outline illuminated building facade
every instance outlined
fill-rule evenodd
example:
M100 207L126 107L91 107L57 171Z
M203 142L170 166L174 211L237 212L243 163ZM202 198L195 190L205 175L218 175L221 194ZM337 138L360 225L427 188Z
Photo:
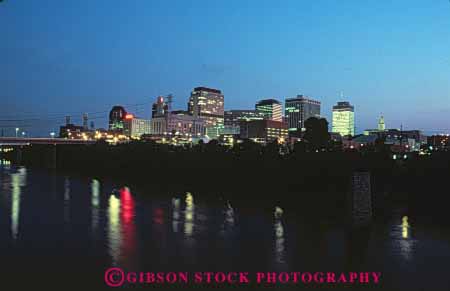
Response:
M144 134L150 134L151 132L151 120L149 120L137 118L130 114L127 114L125 119L124 122L124 134L132 138L139 138Z
M206 133L213 138L217 137L217 134L220 128L223 128L224 124L224 96L220 90L203 87L196 87L192 92L188 104L188 111L190 115L194 116L194 118L202 118L205 122Z
M307 98L302 95L298 95L298 96L294 98L290 98L286 99L285 106L285 115L287 120L288 126L289 131L304 131L305 126L304 125L306 120L311 117L320 117L321 103L322 102Z
M110 112L109 117L109 130L115 132L123 132L124 128L124 121L127 114L126 110L121 106L114 106Z
M381 131L385 131L386 129L384 118L385 117L381 116L378 123L378 130Z
M333 106L332 115L332 133L338 133L342 136L354 136L355 134L354 111L354 107L348 102L338 102L337 105Z
M264 119L265 120L259 120L241 121L240 128L240 139L251 139L256 142L264 143L271 142L277 140L281 142L287 139L288 135L288 129L286 124L282 122Z
M257 103L256 103L255 107L256 111L263 115L264 118L267 119L277 121L283 121L282 106L282 104L278 101L274 99L265 99L267 100L262 100Z
M151 123L151 134L161 136L170 135L174 135L197 136L205 136L205 124L203 119L195 117L186 113L182 112L177 112L173 112L167 113L163 116L152 118Z
M255 110L228 110L224 112L224 128L220 134L240 134L240 121L261 120L265 118L262 113Z

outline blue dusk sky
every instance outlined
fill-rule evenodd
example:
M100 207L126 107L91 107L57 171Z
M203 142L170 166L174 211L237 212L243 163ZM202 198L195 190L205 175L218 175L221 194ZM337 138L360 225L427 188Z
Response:
M151 104L158 95L174 94L174 108L184 109L192 87L205 86L221 89L225 95L225 109L251 109L259 98L275 98L284 102L285 98L303 94L322 101L322 115L330 121L332 105L341 100L341 92L355 107L357 132L376 126L378 116L383 113L388 128L417 128L428 132L450 130L450 2L446 0L295 0L291 1L199 0L121 0L5 0L0 3L0 127L10 134L17 125L33 135L46 135L64 122L64 115L71 115L74 122L81 123L81 113L89 112L97 127L106 127L108 112L113 105L122 104L132 113L149 118Z

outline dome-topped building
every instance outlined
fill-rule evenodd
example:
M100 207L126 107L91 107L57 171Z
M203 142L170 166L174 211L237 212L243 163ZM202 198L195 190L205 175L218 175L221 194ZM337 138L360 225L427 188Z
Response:
M124 121L127 114L127 113L124 107L120 106L114 106L110 112L109 117L109 130L118 132L122 132L124 128Z

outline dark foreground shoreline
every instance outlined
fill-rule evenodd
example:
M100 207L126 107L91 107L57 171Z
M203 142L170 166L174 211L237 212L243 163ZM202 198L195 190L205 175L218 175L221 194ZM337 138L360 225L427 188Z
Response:
M114 146L99 143L94 145L35 145L23 148L19 160L13 152L9 158L16 164L20 164L32 168L43 168L74 175L112 179L124 185L133 184L155 195L172 196L176 193L185 193L187 189L203 199L214 201L232 201L239 204L242 208L263 207L270 209L275 205L294 210L297 214L314 219L333 221L344 221L348 211L347 195L351 190L351 177L354 172L361 171L370 172L373 204L375 217L384 215L393 207L404 207L415 213L436 216L445 211L445 204L447 193L447 182L450 177L450 152L436 152L429 156L420 156L416 154L409 154L406 160L393 160L390 152L295 152L283 156L278 154L278 149L260 148L253 145L246 148L231 149L215 144L205 144L188 148L174 147L149 143L133 143Z

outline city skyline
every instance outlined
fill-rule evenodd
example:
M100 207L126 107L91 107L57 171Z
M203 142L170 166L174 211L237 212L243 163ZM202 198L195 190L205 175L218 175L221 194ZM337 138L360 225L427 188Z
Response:
M92 113L84 112L78 112L75 114L70 113L66 114L60 114L57 118L53 116L48 117L32 117L21 120L16 123L12 123L13 119L0 119L3 124L19 124L16 126L2 126L0 123L0 128L3 134L7 136L13 134L17 131L23 136L44 136L52 135L59 130L58 128L69 120L74 125L80 125L86 123L85 118L90 124L90 128L106 129L110 128L110 111L106 110L99 112L94 112L94 118L90 117ZM137 104L128 104L129 107L119 104L113 105L112 108L120 107L125 109L127 113L131 113L134 117L144 119L153 119L152 106L152 102L145 102ZM51 122L54 126L48 126L49 130L37 130L38 134L33 134L36 130L37 126L31 126L27 125L21 127L20 124L27 123L39 122L41 119L45 122ZM326 111L318 116L325 118L329 123L329 131L332 132L334 105L331 109ZM312 97L301 95L295 97L288 97L281 99L280 103L283 110L283 118L289 119L285 109L285 101L301 97L310 98ZM374 124L374 120L369 127L358 126L355 119L354 124L354 134L359 135L363 134ZM422 130L425 135L445 134L446 132L450 132L450 129L437 130L433 129L429 130ZM230 111L252 111L252 108L227 108L225 105L225 112ZM187 108L179 107L169 109L174 112L183 111L188 112L189 104ZM348 99L343 98L342 91L340 98L337 98L337 103L346 103ZM405 129L411 129L402 123L398 126L391 126L392 129L399 129L403 127ZM385 119L382 113L375 118ZM97 120L101 120L100 125L95 123L92 119ZM267 99L257 99L255 102L267 101ZM30 127L35 130L27 131ZM207 88L205 85L199 88ZM172 98L172 94L166 95ZM275 101L280 101L277 99L271 99ZM157 98L164 97L159 95ZM144 111L142 106L146 107ZM127 108L135 108L130 110Z
M321 0L313 3L294 1L280 5L261 1L242 4L237 1L215 4L205 2L171 5L159 1L109 4L105 2L79 1L69 4L56 1L41 1L37 3L20 3L16 1L3 1L0 5L0 30L7 40L0 45L0 60L6 73L0 77L1 128L22 128L34 135L44 135L63 124L65 115L71 115L74 122L81 124L81 114L109 111L113 105L122 105L139 116L150 116L151 104L156 96L174 94L174 108L184 109L191 89L200 85L220 89L225 94L225 109L251 109L257 101L274 96L283 103L286 98L302 94L322 101L322 115L330 121L332 106L339 101L350 101L356 108L356 133L375 127L377 118L383 113L390 128L416 128L428 133L449 132L450 126L447 116L450 111L450 86L446 77L450 72L447 52L450 30L450 6L447 0L431 4L418 1L398 1L394 3L360 3L354 0L343 3ZM33 128L3 120L38 118ZM98 127L107 127L107 114L90 114ZM124 21L116 21L133 14ZM343 90L345 99L339 98Z

